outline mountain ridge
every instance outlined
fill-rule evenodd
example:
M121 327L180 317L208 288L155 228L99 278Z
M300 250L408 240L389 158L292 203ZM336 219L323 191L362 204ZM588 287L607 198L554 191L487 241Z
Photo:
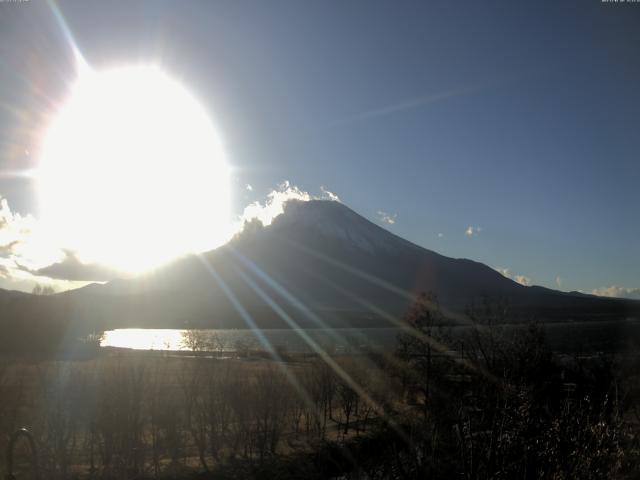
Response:
M432 292L451 319L463 319L467 310L487 299L507 303L514 321L548 321L640 317L640 302L561 292L537 286L523 286L475 260L450 258L412 243L371 222L339 202L314 200L306 202L291 200L284 204L284 212L266 226L254 221L227 244L213 251L185 257L143 276L98 284L36 300L30 295L8 301L10 315L28 318L39 315L83 329L96 331L113 328L136 327L177 328L191 327L206 328L290 328L292 322L301 327L352 327L389 326L389 319L400 319L420 292Z

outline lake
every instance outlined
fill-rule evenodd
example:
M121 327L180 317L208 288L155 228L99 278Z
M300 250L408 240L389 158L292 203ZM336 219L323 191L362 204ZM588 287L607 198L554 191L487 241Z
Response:
M338 353L350 351L354 349L371 348L390 350L394 348L399 328L341 329L305 329L301 330L283 329L265 329L261 330L237 329L190 330L168 329L139 329L118 329L106 331L101 342L101 347L116 347L143 350L187 351L200 350L224 352L246 349L258 349L269 350L269 345L274 349L280 349L293 353L309 353L313 351L310 345L317 344L325 350Z
M321 346L326 352L344 353L370 348L389 352L395 348L400 328L369 328L317 329L266 329L260 330L236 329L188 330L172 329L146 329L132 328L105 331L101 347L113 347L143 350L185 351L196 350L218 352L231 352L245 349L280 350L292 353L311 353L313 344ZM598 351L614 352L627 350L640 340L640 321L633 319L614 321L562 322L543 324L548 345L552 350L565 352ZM468 326L442 327L454 340L463 340L472 330ZM499 330L507 334L527 327L522 325L499 326Z

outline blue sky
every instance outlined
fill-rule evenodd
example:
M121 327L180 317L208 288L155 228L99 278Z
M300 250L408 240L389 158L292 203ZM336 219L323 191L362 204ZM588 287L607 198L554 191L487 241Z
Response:
M374 1L272 2L130 2L56 2L79 50L93 67L153 60L188 87L215 119L234 169L234 209L239 213L248 202L261 199L284 179L314 194L324 185L353 209L415 243L453 257L467 257L526 276L535 284L589 292L604 287L640 288L640 160L640 29L640 5L567 0L520 2L378 2ZM61 97L75 73L69 43L48 4L34 0L0 5L0 167L10 173L35 167L36 160L24 152L34 149L50 103ZM0 193L15 212L38 215L32 181L5 173L0 180ZM380 211L395 217L395 224L383 223ZM471 225L474 235L464 234Z

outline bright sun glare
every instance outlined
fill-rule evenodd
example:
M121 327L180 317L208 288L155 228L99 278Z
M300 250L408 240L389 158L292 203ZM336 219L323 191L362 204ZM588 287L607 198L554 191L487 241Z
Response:
M60 244L76 251L82 261L98 262L129 272L145 271L182 254L213 248L224 242L229 232L229 170L217 132L204 110L183 87L156 67L127 67L100 72L86 71L81 74L68 99L54 119L45 136L38 176L38 187L43 219Z

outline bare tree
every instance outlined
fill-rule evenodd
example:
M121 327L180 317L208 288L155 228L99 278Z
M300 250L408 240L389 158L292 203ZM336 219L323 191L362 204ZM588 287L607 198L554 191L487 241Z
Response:
M193 442L197 449L199 459L201 466L205 471L210 470L206 460L207 444L209 434L208 430L207 413L208 400L207 396L208 390L205 386L208 380L207 375L207 359L197 359L190 361L184 361L181 367L178 377L184 398L185 416L185 421L186 427L190 434Z
M254 429L253 434L260 461L264 459L267 454L275 454L285 423L286 416L289 406L289 398L292 393L283 373L271 365L258 372L255 383L253 401L252 405Z
M202 352L208 350L209 344L207 337L207 333L201 330L189 329L181 332L182 339L180 344L193 352Z

